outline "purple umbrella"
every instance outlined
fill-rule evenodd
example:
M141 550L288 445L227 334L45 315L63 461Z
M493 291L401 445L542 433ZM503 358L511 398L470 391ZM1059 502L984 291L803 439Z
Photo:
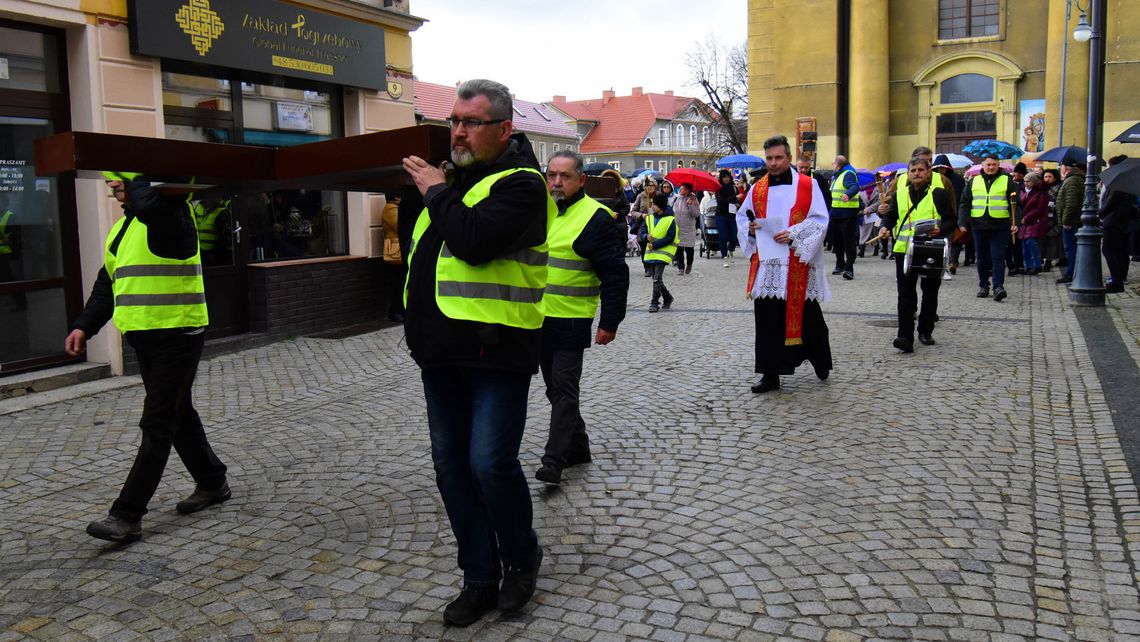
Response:
M907 169L907 163L897 162L892 162L883 165L879 167L874 170L876 172L895 172L901 169Z

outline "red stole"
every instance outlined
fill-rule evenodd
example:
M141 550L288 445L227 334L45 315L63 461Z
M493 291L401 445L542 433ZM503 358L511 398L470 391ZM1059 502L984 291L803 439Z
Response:
M810 265L800 261L793 248L789 248L789 261L788 278L786 286L786 308L785 345L799 345L803 343L802 335L803 311ZM789 228L802 222L808 215L812 198L812 178L804 174L798 174L796 198L789 216ZM765 219L767 212L769 182L766 174L756 185L753 191L753 209L758 219ZM758 251L751 256L750 272L747 287L750 296L754 284L759 262Z

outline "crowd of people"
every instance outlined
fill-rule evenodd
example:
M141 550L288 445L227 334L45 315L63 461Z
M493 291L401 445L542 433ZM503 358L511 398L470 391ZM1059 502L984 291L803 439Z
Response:
M626 313L629 276L626 249L635 247L653 284L649 312L670 308L675 300L664 279L672 264L680 275L691 273L698 230L706 240L714 228L722 266L731 267L738 249L749 265L746 291L754 306L756 394L773 391L806 360L821 381L834 369L822 303L831 298L824 258L829 250L836 256L834 274L853 281L856 261L870 244L882 258L895 257L898 295L898 349L912 353L916 328L921 345L934 345L938 291L946 271L955 272L958 250L949 265L925 268L907 262L916 243L952 243L978 262L979 295L1003 301L1007 259L1014 257L1013 273L1040 274L1056 263L1067 268L1059 282L1071 281L1079 209L1074 198L1083 168L1071 164L1054 177L1018 166L1008 175L993 156L984 159L980 174L964 182L926 148L916 149L905 170L866 189L846 157L836 156L830 183L812 172L810 159L793 159L791 145L783 135L764 140L765 170L750 179L721 171L718 188L702 196L691 185L645 180L640 192L599 201L586 194L582 156L564 149L541 167L526 136L513 130L510 90L493 80L471 80L460 85L450 118L451 162L436 167L413 155L402 160L411 184L383 211L384 261L403 287L393 293L390 316L403 319L406 344L421 372L431 452L438 490L457 543L463 585L442 616L451 626L468 626L493 609L514 613L531 602L544 554L534 527L531 493L519 460L532 377L540 371L551 408L548 437L535 478L547 484L561 484L564 469L591 461L590 440L579 408L584 349L613 342ZM202 277L202 232L187 201L163 196L139 176L111 173L106 184L125 211L108 235L104 263L87 304L64 341L67 352L75 356L111 320L136 350L145 390L141 446L121 491L105 517L87 525L90 536L118 543L135 541L173 449L194 479L195 491L176 505L186 515L231 499L226 466L212 448L192 401L192 388L209 320ZM1135 197L1109 192L1101 202L1111 291L1120 292L1127 273L1128 236L1137 219Z

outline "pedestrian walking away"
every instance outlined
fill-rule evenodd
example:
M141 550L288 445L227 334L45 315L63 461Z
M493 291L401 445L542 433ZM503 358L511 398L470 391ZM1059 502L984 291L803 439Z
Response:
M938 293L942 283L942 274L922 274L916 269L906 270L904 266L908 243L915 237L917 229L925 222L935 222L928 236L939 237L955 227L956 215L953 200L945 189L931 185L931 165L924 157L914 157L909 161L907 185L895 193L891 203L879 205L883 220L880 238L886 239L893 234L895 240L893 250L896 260L897 306L898 326L897 335L893 342L894 347L905 353L912 353L914 346L915 314L918 303L916 288L921 280L922 297L917 329L919 342L924 345L934 345L933 331L938 317Z
M701 219L700 203L693 191L693 186L688 183L681 183L679 190L679 195L672 205L678 228L678 247L676 257L679 274L690 274L692 269L694 258L694 250Z
M650 271L653 281L652 298L648 311L655 314L660 308L669 309L675 299L664 284L664 274L666 269L672 262L676 251L677 227L675 220L668 206L667 198L661 193L654 197L647 217L641 231L641 239L645 242L646 252L643 258Z
M630 273L624 257L624 225L620 226L613 212L584 192L585 177L581 155L562 149L550 158L546 173L548 189L559 210L549 233L549 273L544 299L546 317L543 324L540 366L551 407L549 435L536 478L549 484L560 484L564 468L592 461L589 437L580 410L580 388L584 350L590 346L592 321L601 306L601 315L593 341L600 346L613 341L625 313Z
M747 295L754 301L756 337L754 370L762 375L760 382L752 386L752 393L763 393L780 388L780 375L792 374L804 360L810 361L818 378L826 379L833 366L827 328L820 306L830 295L823 265L823 244L828 226L827 202L815 181L791 169L790 146L785 136L774 136L763 142L768 174L751 187L737 216L740 243L751 263Z
M85 531L94 538L123 543L141 538L141 521L164 473L171 449L175 450L197 485L193 493L175 506L179 513L190 514L231 498L224 465L213 450L192 401L192 388L204 345L204 331L209 322L204 289L198 234L190 206L186 198L164 198L146 181L133 174L104 173L114 197L122 206L125 214L112 227L105 244L104 266L99 272L85 308L73 324L64 346L68 354L77 356L85 352L87 342L111 319L135 351L146 393L141 421L141 442L129 474L107 517L90 523Z
M409 275L405 290L405 337L413 359L421 369L436 482L458 545L458 564L463 574L463 589L444 609L443 620L453 626L469 626L490 610L517 611L532 599L543 554L534 529L530 491L518 458L526 417L530 380L538 368L543 320L543 295L547 282L547 232L557 212L529 142L522 133L513 134L513 101L507 86L481 78L460 84L450 118L452 173L412 156L402 161L424 203L407 240L401 237L401 246L409 248Z

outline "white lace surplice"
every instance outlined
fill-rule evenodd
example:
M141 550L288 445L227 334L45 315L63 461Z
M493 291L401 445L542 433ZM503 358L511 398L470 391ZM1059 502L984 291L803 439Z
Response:
M783 224L774 227L786 228L791 232L792 242L791 247L800 261L809 263L806 299L824 302L830 300L830 295L823 261L823 245L827 230L829 217L823 195L816 181L812 180L812 199L808 215L801 223L788 227L790 212L796 197L796 185L799 179L794 169L792 173L792 184L769 187L767 210L767 218L782 217ZM786 253L777 258L761 258L755 283L752 292L753 298L773 297L786 300L789 258ZM757 240L748 234L748 214L753 212L753 186L749 191L737 215L739 242L747 260L757 251ZM767 227L756 230L758 236L773 233ZM772 242L770 236L760 241L766 245Z

